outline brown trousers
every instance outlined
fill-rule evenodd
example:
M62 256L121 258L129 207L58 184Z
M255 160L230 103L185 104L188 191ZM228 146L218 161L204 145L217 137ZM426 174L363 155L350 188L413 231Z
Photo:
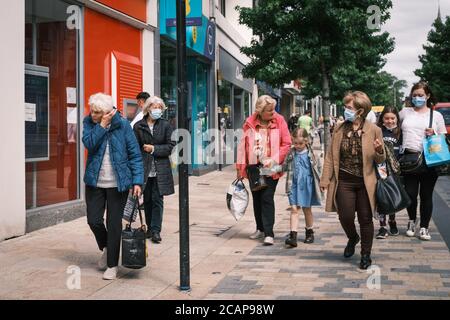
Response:
M355 223L355 212L357 212L358 221L360 225L361 241L361 254L370 254L371 252L374 234L374 227L371 207L367 192L365 187L363 178L355 176L346 172L340 171L336 197L339 219L346 234L349 239L354 239L357 237L357 233Z

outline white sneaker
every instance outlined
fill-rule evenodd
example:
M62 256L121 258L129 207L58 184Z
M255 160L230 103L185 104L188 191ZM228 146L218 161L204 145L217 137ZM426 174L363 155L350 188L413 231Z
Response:
M420 228L419 234L419 238L422 240L427 240L425 241L431 240L431 237L427 228Z
M264 235L265 234L261 231L257 230L256 231L248 237L251 239L258 239L263 237Z
M106 280L115 280L117 276L118 268L119 267L114 267L112 268L107 268L103 275L103 279Z
M106 270L107 268L107 249L106 246L103 250L102 256L98 262L98 267L102 270Z
M270 236L264 238L264 245L273 245L274 243L274 238L272 237L268 237Z
M415 233L415 222L413 220L409 220L408 225L407 232L406 230L406 235L409 237L414 237Z

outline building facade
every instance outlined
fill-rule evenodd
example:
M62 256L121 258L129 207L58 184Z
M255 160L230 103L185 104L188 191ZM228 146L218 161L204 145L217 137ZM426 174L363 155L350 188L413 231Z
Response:
M102 92L111 95L119 111L126 116L128 108L136 105L136 93L143 91L162 96L169 108L165 116L176 127L177 122L175 41L174 28L175 1L157 0L15 0L8 3L8 9L0 12L0 35L8 44L8 50L1 50L0 88L5 104L19 107L6 109L8 121L1 127L3 152L0 157L0 184L1 188L0 241L27 233L48 226L71 220L85 215L84 186L83 180L86 152L81 141L83 119L89 112L88 99L93 93ZM239 24L235 6L253 6L252 1L191 0L187 2L187 19L188 73L190 130L193 138L191 174L200 174L220 168L220 164L211 161L205 151L209 141L207 130L212 129L241 128L245 118L253 112L257 93L256 81L242 77L242 69L250 60L240 52L240 47L250 44L252 31ZM223 141L216 139L216 148L225 150Z
M145 0L116 1L112 0L91 1L39 0L10 1L11 11L1 11L1 37L9 40L7 56L0 63L5 71L0 78L0 88L8 104L21 107L8 109L9 120L1 130L5 138L2 144L10 152L2 153L0 174L2 191L8 191L0 199L3 209L0 218L0 240L6 239L85 215L83 174L86 154L81 142L82 120L89 112L88 100L90 95L97 92L103 92L112 95L115 104L123 114L127 105L135 103L136 94L145 88L154 95L155 89L155 37L157 14L157 3Z

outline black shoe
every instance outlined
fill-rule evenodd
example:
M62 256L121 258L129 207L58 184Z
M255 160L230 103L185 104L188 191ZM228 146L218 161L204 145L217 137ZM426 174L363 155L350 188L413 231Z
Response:
M393 221L390 220L389 223L390 230L389 230L391 234L391 235L395 236L399 235L399 231L397 227L396 221L395 220Z
M147 239L148 239L152 238L152 231L151 230L147 230L145 234Z
M361 256L360 269L365 270L369 268L371 266L372 262L372 261L369 254L364 254Z
M379 230L378 234L376 235L376 239L386 239L388 236L388 232L386 228L385 227L381 227Z
M360 240L360 238L358 234L356 239L349 239L346 247L344 251L344 257L348 258L354 255L355 251L355 248L357 244Z
M162 239L161 240L160 233L156 231L155 231L153 232L152 233L151 241L154 243L160 243Z
M306 244L310 244L314 242L314 233L313 229L307 229L305 228L306 232L305 230L305 238L304 243Z
M285 240L285 244L290 247L297 247L297 232L293 231L291 231L288 238Z

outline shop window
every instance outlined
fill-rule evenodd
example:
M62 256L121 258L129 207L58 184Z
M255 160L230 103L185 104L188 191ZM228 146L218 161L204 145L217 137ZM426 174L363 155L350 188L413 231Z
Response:
M245 93L244 100L244 119L246 119L250 116L251 112L251 94L249 93Z
M218 0L218 7L217 7L221 13L225 18L226 14L226 0Z
M68 28L67 20L69 16L67 9L71 4L58 0L25 0L25 61L26 65L25 86L25 99L27 116L25 124L26 134L26 209L33 208L79 199L79 179L78 152L80 139L79 134L79 98L77 80L78 54L78 31L74 28ZM41 134L43 139L36 140L35 136Z
M165 116L168 120L174 129L177 128L177 94L176 63L176 59L174 55L169 55L166 53L169 49L165 46L161 46L162 50L165 54L161 56L161 97L164 101L166 105L167 109Z

